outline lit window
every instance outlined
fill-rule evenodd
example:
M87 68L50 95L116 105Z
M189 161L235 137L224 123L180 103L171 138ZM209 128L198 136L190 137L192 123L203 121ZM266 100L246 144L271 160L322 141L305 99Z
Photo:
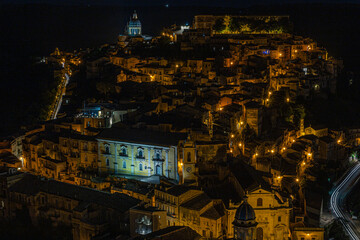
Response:
M257 201L257 206L263 206L263 202L262 198L258 198Z

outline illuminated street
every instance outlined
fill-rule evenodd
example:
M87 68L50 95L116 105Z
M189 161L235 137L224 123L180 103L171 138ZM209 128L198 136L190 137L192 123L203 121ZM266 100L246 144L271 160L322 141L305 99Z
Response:
M348 193L351 189L357 182L359 178L360 174L360 165L358 162L345 176L339 184L335 188L331 196L330 203L332 211L333 209L333 214L338 218L339 218L351 239L356 240L360 238L359 226L352 221L350 214L343 209L343 201Z

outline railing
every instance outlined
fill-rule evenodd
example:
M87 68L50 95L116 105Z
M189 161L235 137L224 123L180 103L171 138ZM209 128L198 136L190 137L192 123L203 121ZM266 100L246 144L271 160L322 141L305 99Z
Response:
M157 158L153 158L152 161L156 161L163 162L165 161L165 159Z

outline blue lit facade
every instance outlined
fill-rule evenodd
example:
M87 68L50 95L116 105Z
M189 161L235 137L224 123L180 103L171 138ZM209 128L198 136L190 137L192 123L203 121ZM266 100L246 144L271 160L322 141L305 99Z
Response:
M140 21L138 18L136 11L135 10L131 18L126 27L125 32L127 35L132 36L137 36L142 34L141 22Z

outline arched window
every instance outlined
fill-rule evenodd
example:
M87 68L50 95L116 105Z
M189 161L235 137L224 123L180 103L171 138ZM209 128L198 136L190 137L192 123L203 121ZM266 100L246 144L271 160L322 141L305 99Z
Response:
M191 162L191 153L189 151L187 154L187 162Z
M257 206L263 206L263 199L262 198L258 198L257 201Z
M111 146L107 145L105 147L105 152L106 154L110 154L110 147Z
M109 166L110 164L110 163L109 159L106 159L106 166Z
M127 156L127 150L125 146L122 146L121 149L121 153L119 153L123 156Z
M157 150L155 154L155 159L161 159L161 154L159 150Z
M139 165L139 171L142 171L143 170L143 166L141 162Z
M138 157L140 158L144 158L143 148L142 150L142 148L138 148Z
M123 161L123 168L126 168L126 161Z

